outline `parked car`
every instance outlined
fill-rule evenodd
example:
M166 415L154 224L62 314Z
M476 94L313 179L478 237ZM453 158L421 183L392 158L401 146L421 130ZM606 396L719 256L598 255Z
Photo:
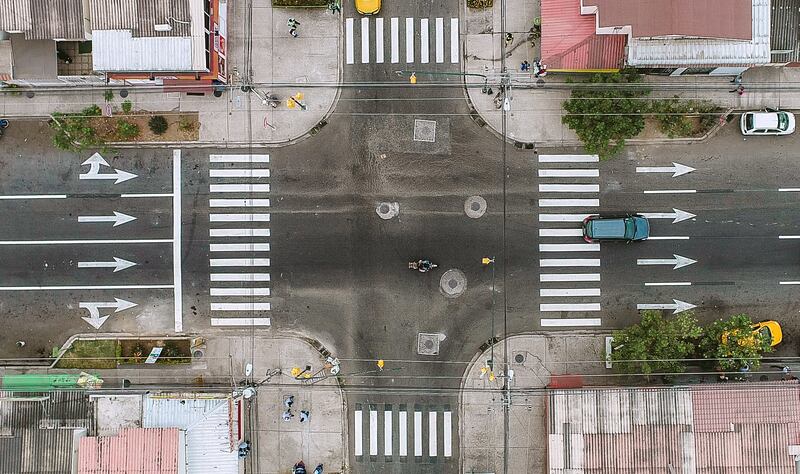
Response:
M764 335L773 347L779 344L782 340L782 330L780 324L773 320L769 320L756 323L751 326L753 335L759 334L759 333ZM756 344L754 337L744 337L738 339L738 345ZM726 344L730 334L729 332L722 333L722 342Z
M355 7L358 13L365 15L372 15L376 14L380 11L381 7L381 0L355 0Z
M764 135L787 135L793 133L795 129L795 118L793 114L789 112L770 109L766 109L762 111L745 112L741 115L740 124L741 131L743 135L753 136Z
M602 217L598 215L588 216L583 222L583 239L588 242L621 240L630 242L644 240L648 238L650 229L648 220L644 217L639 215L620 217Z

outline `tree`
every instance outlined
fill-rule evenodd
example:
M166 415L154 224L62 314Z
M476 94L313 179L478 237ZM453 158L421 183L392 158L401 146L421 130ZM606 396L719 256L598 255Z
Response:
M582 141L587 152L597 154L602 158L608 158L619 152L624 146L626 139L636 136L644 129L644 119L642 113L647 112L647 101L640 99L649 95L650 89L639 86L625 87L625 84L642 83L641 76L635 73L625 72L610 74L595 74L586 82L594 85L590 87L577 86L572 90L570 98L562 104L567 113L561 121L575 132ZM608 83L608 87L597 86Z
M751 369L757 369L760 365L760 360L763 354L772 351L771 341L767 335L762 332L752 332L753 320L746 314L739 314L726 319L719 319L707 327L705 335L700 346L704 356L709 359L718 359L716 362L719 369L726 371L737 371L746 365Z
M153 133L157 135L161 135L167 131L169 125L167 121L164 116L159 115L155 115L150 118L148 122L148 126Z
M664 318L661 311L653 310L641 311L641 323L613 332L613 349L611 355L614 370L618 372L642 374L683 372L686 368L683 360L694 354L695 342L703 333L692 312L684 312L668 319Z

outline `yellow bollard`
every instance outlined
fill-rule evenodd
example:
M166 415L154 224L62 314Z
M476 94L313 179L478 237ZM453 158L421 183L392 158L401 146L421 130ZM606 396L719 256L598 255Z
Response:
M410 83L412 84L416 84L417 82L417 78L415 74L416 73L412 73L410 77Z

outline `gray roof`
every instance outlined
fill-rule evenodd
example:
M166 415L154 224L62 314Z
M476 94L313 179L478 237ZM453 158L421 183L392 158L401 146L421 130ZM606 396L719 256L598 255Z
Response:
M75 429L93 430L93 419L91 406L85 391L59 391L46 394L12 392L0 392L0 473L35 473L39 474L70 473L72 465L73 435ZM2 398L32 396L49 395L48 401L6 401Z
M191 36L191 25L187 23L191 20L189 0L90 0L90 8L93 30L130 30L133 37L148 37ZM170 23L173 30L166 32L159 32L154 30L154 25Z
M26 39L54 39L81 40L85 38L84 29L84 13L81 0L0 0L0 29L15 32L23 32Z
M772 62L779 63L800 61L800 0L771 0L771 32L770 47L772 51ZM792 51L788 53L780 53L777 51L788 51Z

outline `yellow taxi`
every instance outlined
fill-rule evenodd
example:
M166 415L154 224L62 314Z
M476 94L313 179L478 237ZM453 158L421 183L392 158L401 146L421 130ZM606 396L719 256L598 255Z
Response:
M763 334L773 347L779 344L782 340L782 332L781 327L778 322L771 320L754 323L751 327L754 335L757 334ZM757 341L752 337L742 337L737 341L740 346L749 345L755 345ZM722 333L722 342L727 343L729 332Z
M365 15L372 15L376 14L380 11L381 7L381 0L355 0L355 7L358 13Z

